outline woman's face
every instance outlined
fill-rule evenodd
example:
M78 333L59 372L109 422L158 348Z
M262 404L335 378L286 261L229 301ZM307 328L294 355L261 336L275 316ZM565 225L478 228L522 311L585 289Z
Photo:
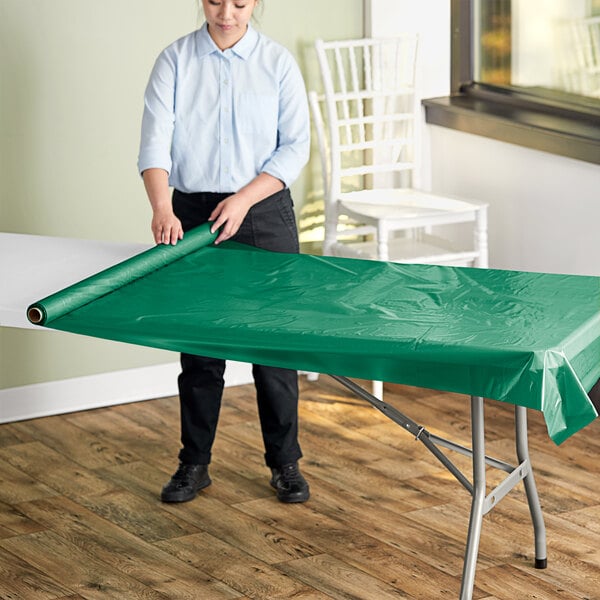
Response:
M231 47L241 39L246 32L249 21L259 0L202 0L204 13L208 26L208 30L211 37L221 50Z

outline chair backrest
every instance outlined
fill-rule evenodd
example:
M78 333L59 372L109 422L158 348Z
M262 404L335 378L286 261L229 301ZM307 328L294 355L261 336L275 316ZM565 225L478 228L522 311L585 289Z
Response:
M408 34L388 39L365 39L325 42L317 39L315 46L323 83L329 150L329 196L336 196L342 189L342 180L350 178L349 189L363 189L376 186L376 180L386 174L403 172L409 174L400 185L410 185L414 161L416 101L415 96L415 67L417 51L417 36Z
M600 66L600 17L593 17L573 22L571 25L579 63L582 68L594 69Z
M309 105L318 142L323 184L323 190L325 197L328 193L330 162L331 158L330 153L330 146L327 136L324 115L324 95L318 95L316 91L312 90L308 92Z
M574 41L575 51L578 65L584 79L582 93L600 97L600 17L593 17L572 23L572 32Z
M560 22L558 28L559 38L561 45L558 53L560 58L559 83L568 91L579 94L600 97L600 16L576 20Z

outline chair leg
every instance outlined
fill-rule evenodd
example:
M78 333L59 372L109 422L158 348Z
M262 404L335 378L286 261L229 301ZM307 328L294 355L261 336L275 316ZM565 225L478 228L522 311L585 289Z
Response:
M378 221L377 228L377 256L378 260L385 261L389 260L389 249L388 242L389 232L383 221Z
M326 192L325 199L325 227L323 245L323 254L326 256L330 256L333 254L332 249L337 242L337 222L338 218L337 209L335 205L335 200L328 196L328 192Z
M481 268L488 268L488 235L487 231L488 227L487 218L487 207L483 206L477 213L474 232L474 247L477 252L477 257L474 266Z
M381 400L383 399L383 382L381 381L373 381L372 384L372 395Z

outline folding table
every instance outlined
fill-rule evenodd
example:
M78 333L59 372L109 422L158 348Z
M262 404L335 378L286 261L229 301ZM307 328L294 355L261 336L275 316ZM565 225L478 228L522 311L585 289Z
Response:
M229 242L216 246L207 226L188 232L176 246L157 246L29 306L28 315L31 322L56 329L165 349L330 374L421 441L473 496L460 597L464 600L472 596L483 517L520 481L524 482L534 529L536 568L547 566L545 528L528 451L527 408L541 410L551 438L559 444L598 417L598 407L592 400L600 378L600 278L593 277L395 263L268 252ZM433 434L385 402L378 400L346 377L394 382L465 394L471 398L472 448L467 448ZM484 397L515 404L517 466L512 465L485 455ZM472 457L473 475L471 480L453 464L441 447ZM487 494L486 465L507 472L504 481Z

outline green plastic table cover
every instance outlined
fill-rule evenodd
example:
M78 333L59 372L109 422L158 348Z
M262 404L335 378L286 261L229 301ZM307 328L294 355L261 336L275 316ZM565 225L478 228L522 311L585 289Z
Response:
M188 232L176 246L157 246L34 304L28 310L29 320L54 329L176 351L317 372L399 383L490 398L543 411L550 437L558 444L599 416L587 393L600 378L600 278L596 277L398 263L269 252L229 242L215 246L208 225Z

